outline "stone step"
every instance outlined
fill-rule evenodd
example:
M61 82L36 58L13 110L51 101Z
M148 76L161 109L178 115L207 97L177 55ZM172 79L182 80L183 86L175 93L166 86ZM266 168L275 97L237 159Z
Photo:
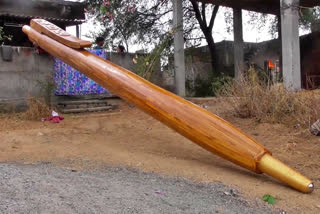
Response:
M115 106L105 106L101 107L97 107L83 108L64 109L60 109L60 112L67 114L70 113L78 113L93 112L106 111L111 110L115 108Z
M60 105L74 105L89 104L105 104L103 103L107 104L108 103L107 99L100 100L96 100L96 99L94 100L77 100L65 101L61 101L57 104Z
M58 108L63 109L68 109L83 108L87 108L100 107L109 106L109 104L107 103L91 103L85 104L87 103L83 103L79 104L58 104Z
M68 113L77 113L88 112L105 111L115 109L118 107L117 102L114 101L115 99L76 99L74 100L69 100L61 101L57 103L57 108L58 108L60 112L67 114ZM118 99L116 99L119 102Z

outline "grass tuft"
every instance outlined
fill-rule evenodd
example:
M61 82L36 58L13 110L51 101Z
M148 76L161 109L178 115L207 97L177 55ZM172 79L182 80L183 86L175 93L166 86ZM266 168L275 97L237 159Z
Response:
M226 97L226 102L231 105L235 115L244 118L254 118L261 122L278 123L288 125L293 125L297 126L310 127L316 120L320 118L320 90L312 91L292 92L287 90L282 83L272 84L260 80L255 73L251 71L246 77L242 77L227 84L219 91L219 96Z
M28 109L27 111L23 113L23 119L30 120L41 120L42 118L47 117L51 115L51 113L50 109L44 100L38 99L34 97L29 97L27 101Z

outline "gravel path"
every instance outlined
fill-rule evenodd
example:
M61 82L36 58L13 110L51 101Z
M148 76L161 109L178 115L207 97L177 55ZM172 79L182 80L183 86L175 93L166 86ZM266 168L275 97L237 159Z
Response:
M250 203L243 199L233 190L221 184L216 183L212 184L194 183L181 179L164 177L154 174L120 168L108 168L98 171L78 171L63 169L59 169L47 164L30 165L0 164L0 213L65 213L69 214L74 213L81 213L85 214L94 213L181 213L226 213L230 214L237 213L257 213L261 214L275 212L265 206L257 207L256 203Z

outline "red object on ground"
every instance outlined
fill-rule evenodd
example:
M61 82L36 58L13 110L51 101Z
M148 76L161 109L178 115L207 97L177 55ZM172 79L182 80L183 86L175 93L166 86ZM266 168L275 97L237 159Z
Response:
M45 120L43 121L49 121L53 123L60 123L60 121L64 120L64 117L62 116L51 116L43 119Z

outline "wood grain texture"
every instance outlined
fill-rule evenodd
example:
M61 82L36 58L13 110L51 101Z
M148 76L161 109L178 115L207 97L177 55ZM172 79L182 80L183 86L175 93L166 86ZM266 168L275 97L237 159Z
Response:
M92 43L88 41L82 40L74 36L73 36L62 29L51 23L43 19L32 19L30 23L30 26L34 29L40 33L44 34L57 41L69 47L79 49L87 47L91 47Z
M24 26L23 30L29 37L33 41L49 53L77 69L84 74L115 94L138 107L153 117L162 122L184 136L206 149L228 160L252 171L260 173L257 166L261 157L265 154L269 152L262 146L242 132L224 120L202 108L151 83L131 72L109 61L107 61L85 50L75 50L39 33L28 26Z

